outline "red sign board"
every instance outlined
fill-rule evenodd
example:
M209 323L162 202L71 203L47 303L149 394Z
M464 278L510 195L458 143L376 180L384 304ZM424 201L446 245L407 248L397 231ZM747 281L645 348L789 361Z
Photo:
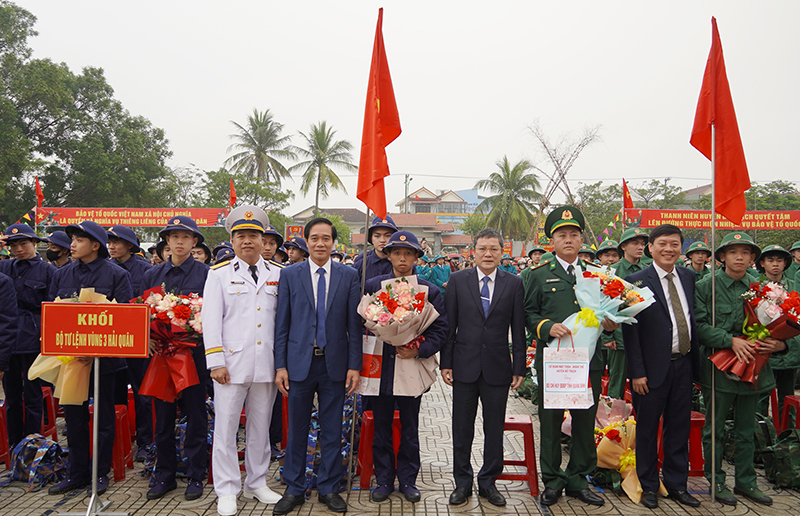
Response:
M641 209L625 209L625 225L631 227L653 228L663 224L671 224L686 229L711 229L711 211L675 210ZM746 212L740 225L735 225L720 215L716 214L716 228L727 230L771 230L800 229L800 211L750 211Z
M225 219L229 210L221 208L185 208L181 209L167 208L75 208L43 207L36 210L36 222L37 226L51 227L64 226L90 220L104 226L111 226L120 224L132 227L164 227L172 217L183 215L193 218L199 227L224 227Z
M503 254L507 254L511 255L513 251L512 252L513 246L513 242L509 241L505 241L503 245Z
M42 318L41 333L42 355L57 356L142 358L148 356L150 309L147 305L120 304L66 303L42 303Z
M303 237L304 226L300 225L286 225L285 230L285 240L288 240L293 237Z

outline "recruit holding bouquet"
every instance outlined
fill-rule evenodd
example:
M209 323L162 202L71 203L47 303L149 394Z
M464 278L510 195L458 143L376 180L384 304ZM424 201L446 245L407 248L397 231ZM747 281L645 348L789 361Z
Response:
M365 327L381 341L397 347L402 346L418 349L424 338L423 333L440 315L428 300L428 287L418 284L416 276L398 278L391 278L381 282L381 289L373 294L364 296L358 306L358 312L365 320ZM395 395L410 396L419 396L435 381L438 364L435 357L416 360L398 360L395 365L394 387L393 391ZM363 377L359 389L362 394L377 394L379 388L383 345L378 341L372 353L368 353L365 346Z
M194 293L188 296L165 293L163 285L144 292L142 296L132 300L132 303L149 305L151 311L150 336L153 353L138 394L154 397L169 402L174 402L182 390L188 387L199 384L199 380L191 349L199 344L202 338L202 323L201 314L203 298Z
M800 295L795 291L788 292L780 283L766 281L762 283L754 282L750 284L750 289L743 294L745 319L743 324L742 333L748 340L756 342L754 360L747 362L739 361L732 349L723 349L714 353L709 357L718 369L734 380L750 383L756 388L761 370L772 354L759 352L757 341L766 338L773 338L777 340L785 341L800 334L800 324L797 320L800 316Z

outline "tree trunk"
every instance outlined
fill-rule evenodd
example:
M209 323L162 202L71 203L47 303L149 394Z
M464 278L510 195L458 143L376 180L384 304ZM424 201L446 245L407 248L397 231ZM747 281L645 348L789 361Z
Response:
M317 177L316 194L315 203L314 218L319 217L319 202L320 188L321 172L321 167L318 168Z

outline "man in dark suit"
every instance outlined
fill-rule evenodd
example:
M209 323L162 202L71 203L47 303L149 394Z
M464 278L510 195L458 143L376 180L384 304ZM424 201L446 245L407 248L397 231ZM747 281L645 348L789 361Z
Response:
M449 499L450 504L462 504L472 495L473 473L470 458L478 400L483 404L484 462L478 474L479 495L486 497L492 505L503 506L506 502L495 486L495 480L503 471L503 433L509 386L514 390L521 385L525 371L525 328L522 281L517 276L498 270L502 253L503 242L502 235L492 228L485 228L476 235L475 242L476 267L456 272L450 276L445 296L445 305L450 323L449 335L441 351L441 373L445 383L453 387L453 416L454 476L456 487ZM508 350L509 328L512 336L513 362Z
M648 268L628 276L625 280L650 289L658 301L638 314L636 324L622 325L628 373L633 389L633 401L637 422L636 469L643 489L642 504L649 508L656 508L658 504L657 492L659 488L657 440L659 422L663 415L663 479L670 496L686 506L698 507L701 503L687 492L688 466L688 443L690 435L692 392L693 378L699 378L699 347L694 312L695 273L687 268L675 266L681 252L683 237L679 228L667 223L654 229L650 236L649 249L654 261Z
M283 498L276 504L272 514L287 514L304 502L307 440L314 394L319 398L321 463L317 481L320 502L324 502L332 512L346 512L348 506L338 493L339 483L344 471L341 455L341 428L345 392L352 394L358 385L362 361L361 319L356 310L361 297L358 274L354 269L329 259L337 236L336 229L327 218L315 218L306 225L304 235L308 243L310 259L282 270L278 291L275 339L276 384L281 392L288 397L288 438L283 476L288 486Z

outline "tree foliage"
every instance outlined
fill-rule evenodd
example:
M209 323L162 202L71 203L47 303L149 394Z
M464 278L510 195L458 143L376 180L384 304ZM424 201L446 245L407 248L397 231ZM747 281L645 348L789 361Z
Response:
M540 186L538 178L534 174L529 172L534 166L527 160L522 160L513 165L509 161L506 155L496 163L498 171L494 172L486 179L481 180L476 183L474 188L486 190L493 194L482 201L475 210L486 214L486 225L500 230L504 236L515 238L524 238L527 234L534 219L532 212L536 209L535 204L541 200Z
M482 213L475 211L463 219L458 228L465 234L474 237L481 230L487 227L486 216Z
M676 209L680 206L685 203L685 195L680 187L673 185L669 185L670 178L666 178L663 182L653 179L638 186L631 186L630 190L638 196L633 198L637 208L648 209Z
M289 147L292 136L281 136L284 126L276 121L269 109L261 112L254 108L252 115L248 116L247 124L242 125L234 121L230 121L237 129L236 133L229 136L235 142L227 149L237 151L226 160L225 164L230 166L232 171L245 173L247 177L254 179L261 179L279 183L284 178L289 177L289 172L281 160L297 159L294 153Z
M326 218L331 221L337 230L337 239L338 243L348 246L351 242L350 237L351 232L350 228L341 216L322 212L320 216Z

